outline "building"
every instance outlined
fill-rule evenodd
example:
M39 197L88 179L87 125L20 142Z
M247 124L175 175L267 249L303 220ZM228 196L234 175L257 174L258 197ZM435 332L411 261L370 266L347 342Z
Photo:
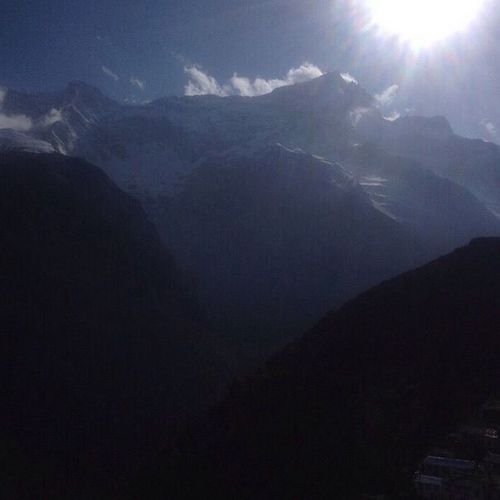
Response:
M431 456L426 457L422 463L422 472L431 476L448 478L463 477L476 477L479 471L478 465L475 461L439 456L429 455Z
M486 500L486 477L483 468L475 461L439 456L430 455L424 459L421 465L421 470L415 474L415 486L420 497L429 500Z
M442 478L424 474L419 472L417 472L415 476L415 485L418 495L423 498L431 500L435 500L442 499L443 491L444 491L443 484L444 479Z

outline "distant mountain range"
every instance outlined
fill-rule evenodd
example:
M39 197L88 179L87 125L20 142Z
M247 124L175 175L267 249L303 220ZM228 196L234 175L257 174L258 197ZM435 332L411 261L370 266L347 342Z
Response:
M216 154L231 152L244 152L250 155L257 149L278 143L338 162L355 147L366 142L378 144L388 153L413 159L426 168L467 188L492 211L498 210L500 196L498 188L499 175L494 167L500 156L500 147L481 140L465 139L455 135L445 118L404 117L391 121L384 118L377 107L377 103L359 84L345 80L339 73L330 73L310 81L277 89L269 94L257 97L230 97L204 96L163 98L143 105L129 105L112 101L95 88L80 82L71 82L64 91L42 94L29 94L5 89L1 106L2 113L9 117L23 116L22 136L45 142L45 148L52 148L60 153L83 157L104 168L122 188L134 190L143 198L161 193L170 188L177 170L184 174L200 161Z
M9 90L4 93L1 112L9 117L23 117L23 131L0 130L0 148L51 151L83 158L101 167L121 187L140 200L182 269L195 280L202 307L211 324L231 335L238 330L241 337L285 338L310 326L329 309L371 285L446 252L476 237L500 234L500 146L456 136L445 118L404 117L390 122L378 110L376 101L355 82L346 81L339 73L331 73L304 83L280 88L267 95L252 98L205 96L163 98L144 105L128 105L112 101L97 89L80 82L72 82L64 91L46 94L27 94Z

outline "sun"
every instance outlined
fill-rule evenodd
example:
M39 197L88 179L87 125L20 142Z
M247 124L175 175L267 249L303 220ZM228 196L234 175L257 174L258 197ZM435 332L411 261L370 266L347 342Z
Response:
M465 31L477 16L484 0L367 0L371 13L372 22L381 30L388 34L394 34L418 48L429 46L456 33Z

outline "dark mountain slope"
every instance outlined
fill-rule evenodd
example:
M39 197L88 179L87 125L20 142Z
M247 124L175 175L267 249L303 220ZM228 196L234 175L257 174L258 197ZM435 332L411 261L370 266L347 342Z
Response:
M176 464L160 471L167 488L179 487L179 498L189 497L180 485L183 477L194 483L196 476L201 491L209 491L221 498L359 498L364 494L387 494L389 499L411 496L411 476L421 456L436 437L443 435L486 400L500 394L500 239L479 239L449 255L373 288L322 320L316 328L277 356L252 380L237 384L207 424L179 446ZM166 491L157 485L150 498Z
M178 419L212 400L220 382L221 366L216 341L200 324L198 311L186 291L181 275L137 202L121 191L97 168L83 161L55 155L1 153L0 159L0 315L1 423L7 449L16 448L18 460L40 477L33 488L43 497L56 498L64 492L81 489L80 478L87 489L100 473L111 485L115 472L130 469L144 456L154 451L157 439L165 436ZM20 475L21 485L27 485L28 472Z
M201 297L212 320L238 340L247 332L253 337L266 335L267 340L275 341L284 333L297 333L311 325L331 307L386 277L425 261L430 251L408 230L375 208L359 185L339 164L328 162L303 152L276 145L249 156L235 155L220 156L206 161L185 180L182 191L178 195L165 199L158 217L160 231L166 235L176 259L199 278Z
M334 72L309 81L276 89L272 93L256 97L216 96L169 97L138 105L113 102L97 89L79 82L72 83L64 91L47 94L30 94L3 89L3 113L28 116L32 123L30 130L0 132L0 149L17 148L32 151L56 151L81 157L100 166L121 187L140 200L183 270L199 280L200 304L213 321L239 343L244 335L254 344L266 339L286 338L287 332L300 332L314 324L325 312L376 283L452 250L476 237L500 235L499 165L500 147L457 137L445 118L405 117L392 121L384 119L376 101L359 85ZM355 180L340 187L330 181L328 171L339 169ZM277 155L277 143L285 145Z
M397 120L387 127L382 143L387 150L415 160L439 175L447 178L471 191L482 203L498 216L500 212L500 150L498 145L481 140L464 138L453 134L445 119L429 119L413 117Z
M410 158L389 153L379 146L372 144L366 144L352 149L344 161L345 167L355 175L374 203L382 211L390 215L403 225L411 227L423 238L434 257L448 252L475 237L496 236L500 235L500 222L475 196L460 185L436 174Z

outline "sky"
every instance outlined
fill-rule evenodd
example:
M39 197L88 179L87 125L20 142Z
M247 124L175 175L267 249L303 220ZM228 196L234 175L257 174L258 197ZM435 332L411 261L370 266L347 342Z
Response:
M457 34L421 51L416 51L393 36L379 33L368 21L366 0L45 0L2 0L0 20L0 84L6 87L33 91L62 89L71 80L81 80L98 87L109 96L122 101L141 102L168 95L195 93L206 84L220 94L235 93L249 95L336 69L352 76L369 92L378 96L388 117L409 114L445 115L458 133L500 142L500 0L484 0L483 10L466 33Z

